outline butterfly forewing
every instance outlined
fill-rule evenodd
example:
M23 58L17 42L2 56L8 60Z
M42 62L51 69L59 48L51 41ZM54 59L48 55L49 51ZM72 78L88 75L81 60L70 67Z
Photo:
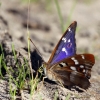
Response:
M77 24L77 23L75 20L69 27L61 38L57 45L52 53L52 54L48 62L51 66L52 65L60 61L61 61L61 60L76 54L76 49L75 36L75 32Z

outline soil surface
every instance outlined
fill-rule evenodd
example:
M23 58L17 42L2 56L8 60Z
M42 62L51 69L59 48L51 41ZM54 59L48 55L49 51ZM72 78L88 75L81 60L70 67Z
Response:
M30 95L29 91L24 89L23 92L23 98L19 97L19 98L15 100L20 100L20 99L25 100L30 100L30 96L33 100L56 100L55 97L58 100L68 100L65 98L69 96L69 100L100 100L100 47L100 0L77 0L77 2L74 1L76 0L59 0L60 7L64 22L65 28L66 29L68 28L67 27L66 23L70 24L75 20L77 21L78 25L78 29L76 33L77 54L78 53L90 53L94 54L95 58L95 65L93 66L92 73L90 81L91 82L91 86L86 90L80 92L75 89L71 90L60 86L51 82L45 80L43 86L40 85L42 85L42 81L40 81L37 87L37 89L34 93ZM18 60L20 63L23 62L23 57L24 57L29 61L28 57L27 48L27 40L28 38L27 33L27 29L28 7L28 3L26 3L20 0L1 0L0 3L0 44L2 44L5 52L5 57L7 66L15 67L14 57L12 55L12 42L14 45L16 53L17 51L18 56ZM52 52L52 51L62 35L61 26L56 7L56 6L53 0L51 3L44 2L47 0L39 0L41 1L30 3L29 21L28 21L30 37L37 47L43 56L43 57L47 62ZM10 100L10 95L8 91L8 79L6 74L4 73L5 77L4 79L0 78L0 100ZM32 44L31 46L32 57L31 59L34 71L38 70L38 60L42 60L41 59L36 53L34 50L34 46Z

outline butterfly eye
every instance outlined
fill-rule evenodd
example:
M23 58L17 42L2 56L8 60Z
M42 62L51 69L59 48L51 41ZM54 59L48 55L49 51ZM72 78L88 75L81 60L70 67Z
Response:
M72 43L68 43L67 47L70 48L72 45Z

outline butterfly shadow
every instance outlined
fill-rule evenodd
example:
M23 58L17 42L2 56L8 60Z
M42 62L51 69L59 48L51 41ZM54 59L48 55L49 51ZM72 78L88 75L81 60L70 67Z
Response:
M70 86L64 86L65 88L71 91L78 91L76 92L81 93L85 91L85 89L79 87L74 85Z
M36 73L41 65L42 67L42 63L43 61L41 57L37 52L35 49L32 53L31 51L31 56L30 56L32 68Z

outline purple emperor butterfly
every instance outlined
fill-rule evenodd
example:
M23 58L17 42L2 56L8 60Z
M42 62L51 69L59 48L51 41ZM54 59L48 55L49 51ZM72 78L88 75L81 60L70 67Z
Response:
M95 60L94 55L90 54L76 54L76 47L75 38L75 34L77 23L75 20L68 28L59 41L57 45L53 51L49 60L46 64L46 62L43 63L44 69L45 74L48 78L49 79L58 83L58 82L63 84L65 86L69 86L76 85L84 89L87 89L90 85L89 78L90 80L91 75L91 71L93 64L94 66Z

